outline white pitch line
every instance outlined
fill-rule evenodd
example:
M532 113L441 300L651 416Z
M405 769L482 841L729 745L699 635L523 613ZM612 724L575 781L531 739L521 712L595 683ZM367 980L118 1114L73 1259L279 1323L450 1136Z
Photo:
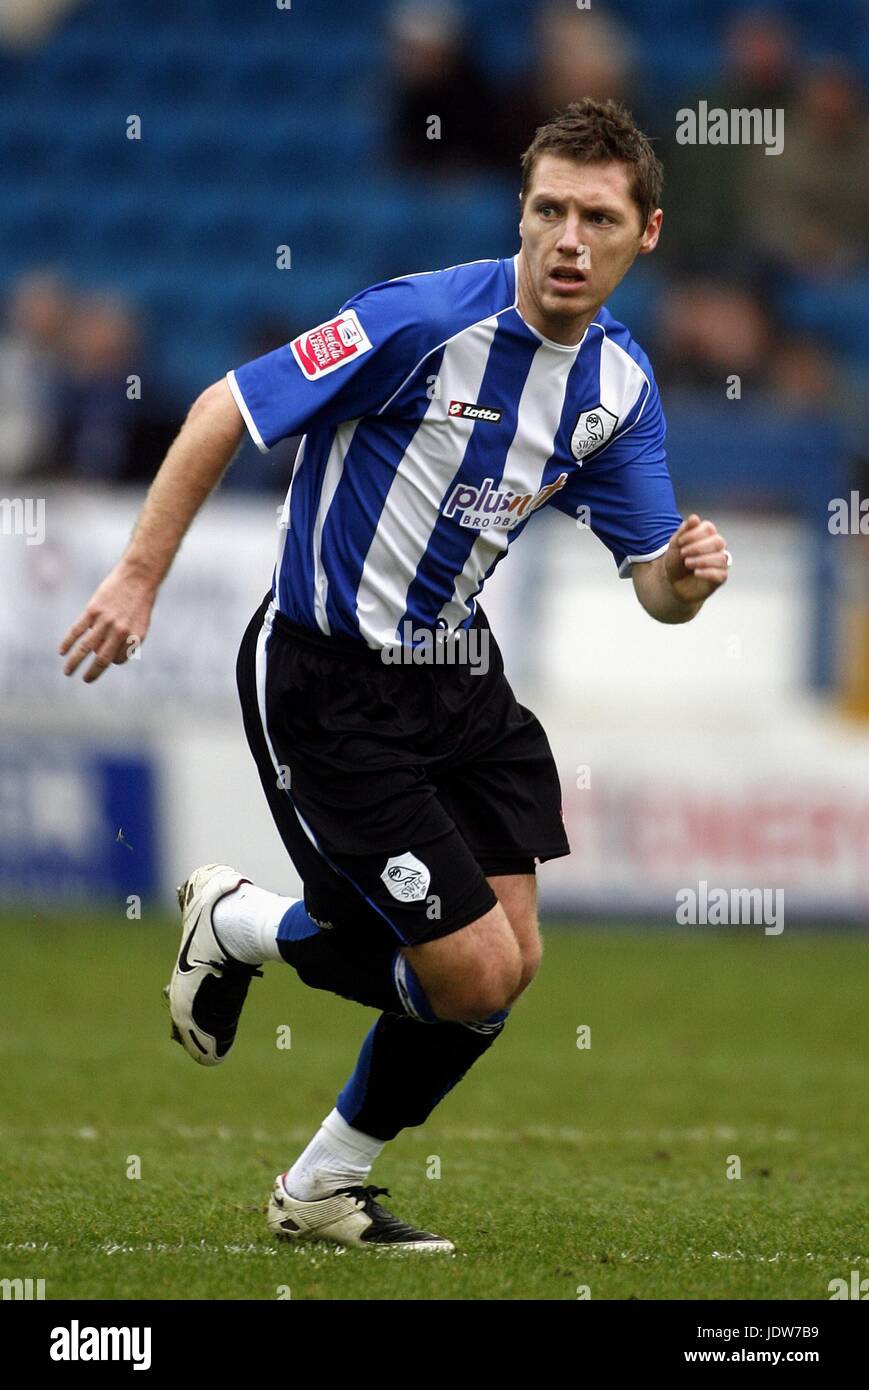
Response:
M723 1124L702 1127L678 1127L613 1130L597 1128L584 1129L567 1126L531 1125L509 1130L492 1126L444 1126L437 1129L420 1127L409 1132L423 1143L455 1141L474 1143L517 1143L531 1139L546 1142L574 1144L707 1142L795 1143L821 1140L825 1135L817 1130L810 1133L788 1128L769 1129L762 1127L738 1128ZM143 1127L143 1133L161 1137L166 1135L189 1141L218 1140L222 1142L242 1141L279 1146L305 1142L310 1139L313 1125L302 1125L271 1131L259 1127L203 1126L158 1123ZM37 1138L52 1137L90 1141L113 1140L118 1136L129 1139L130 1125L98 1129L91 1126L40 1125L29 1126L0 1125L0 1136Z

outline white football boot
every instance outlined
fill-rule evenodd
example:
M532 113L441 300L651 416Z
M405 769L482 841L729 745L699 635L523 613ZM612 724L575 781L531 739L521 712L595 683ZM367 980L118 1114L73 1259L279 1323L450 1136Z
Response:
M287 1193L281 1175L276 1179L268 1207L267 1222L272 1234L283 1241L324 1240L342 1245L384 1248L399 1251L429 1251L452 1252L455 1246L447 1239L405 1224L374 1200L381 1194L388 1194L388 1189L374 1186L354 1186L338 1189L324 1199L307 1202L295 1199Z
M170 983L163 990L172 1017L172 1036L200 1065L213 1066L222 1062L233 1044L240 1015L251 979L263 975L259 968L236 961L223 950L212 926L212 912L218 901L249 881L228 865L205 865L195 870L177 890L182 914L181 945Z

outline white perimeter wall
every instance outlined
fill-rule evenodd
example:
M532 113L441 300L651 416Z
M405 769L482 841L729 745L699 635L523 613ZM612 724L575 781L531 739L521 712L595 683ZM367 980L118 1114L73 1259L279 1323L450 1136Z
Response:
M716 517L736 560L727 589L690 625L670 628L648 619L602 545L563 516L540 513L491 582L484 605L501 645L514 690L545 722L560 770L572 856L540 870L543 903L557 909L673 912L675 892L705 879L711 886L783 888L792 912L866 914L869 908L869 730L846 723L805 694L810 577L802 532L796 524ZM2 730L8 738L30 730L139 745L153 750L162 787L159 819L165 896L195 863L227 860L269 888L299 891L271 821L235 706L233 664L243 626L269 584L276 534L272 505L217 495L196 525L159 600L141 662L112 671L90 690L63 680L52 647L124 544L139 498L114 492L97 499L59 490L46 547L4 546L0 577L9 598L0 615Z

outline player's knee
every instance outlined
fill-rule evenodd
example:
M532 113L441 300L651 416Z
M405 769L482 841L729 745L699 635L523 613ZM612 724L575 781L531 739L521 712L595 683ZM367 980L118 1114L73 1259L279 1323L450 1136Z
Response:
M454 933L405 951L425 991L432 1012L437 1019L459 1022L488 1020L491 1016L506 1008L519 987L522 974L522 953L503 908L498 904L481 918Z
M517 987L509 1002L513 1002L524 992L534 979L539 969L542 958L542 944L538 937L522 947L520 976Z
M438 1018L445 1021L465 1022L486 1020L507 1007L516 994L521 976L521 957L505 956L493 961L479 961L479 970L443 982L431 1002L433 1011Z
M438 1020L463 1023L483 1021L508 1008L511 996L509 990L486 992L482 991L460 992L446 996L440 1000L434 1009Z

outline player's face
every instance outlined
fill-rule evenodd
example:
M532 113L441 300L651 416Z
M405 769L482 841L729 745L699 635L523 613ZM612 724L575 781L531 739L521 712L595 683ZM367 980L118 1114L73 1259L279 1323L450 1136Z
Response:
M658 209L645 227L630 191L630 167L619 162L585 165L558 155L544 154L537 158L532 181L524 201L520 227L522 246L519 263L519 309L525 319L546 336L565 343L577 343L589 322L624 276L637 256L655 249L663 215Z

